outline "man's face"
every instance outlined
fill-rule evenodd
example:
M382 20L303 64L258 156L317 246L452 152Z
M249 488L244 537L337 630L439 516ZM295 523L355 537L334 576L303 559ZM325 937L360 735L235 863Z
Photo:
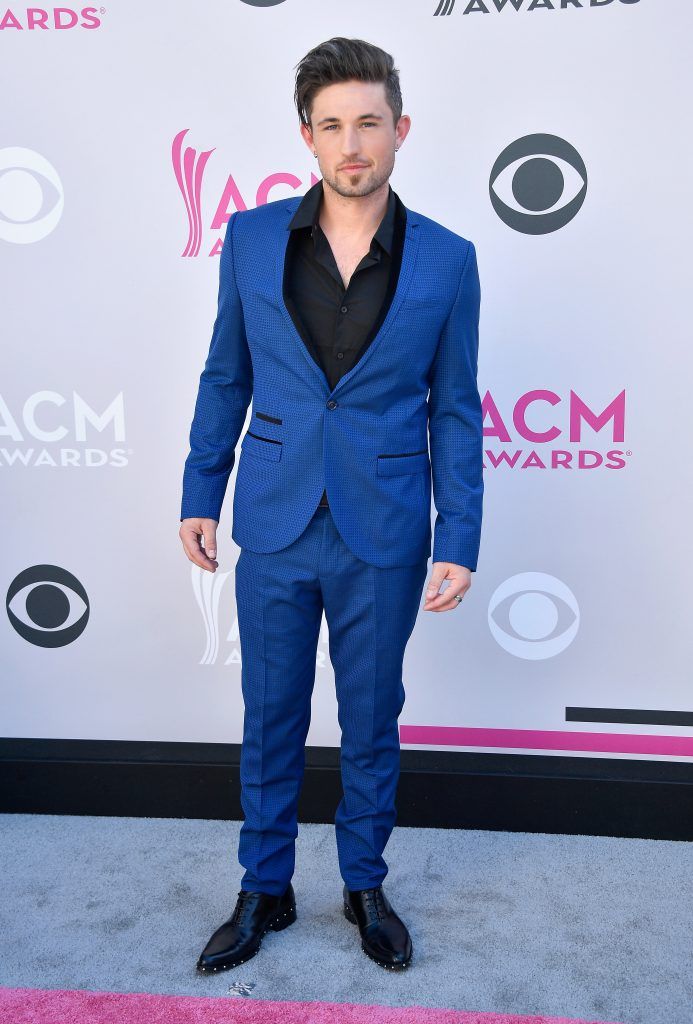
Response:
M342 196L366 196L388 181L393 169L395 145L399 145L408 132L410 120L407 115L402 115L395 129L392 112L386 100L384 84L349 81L323 87L315 97L311 114L311 128L300 126L303 137L312 150L316 150L321 174L326 183Z

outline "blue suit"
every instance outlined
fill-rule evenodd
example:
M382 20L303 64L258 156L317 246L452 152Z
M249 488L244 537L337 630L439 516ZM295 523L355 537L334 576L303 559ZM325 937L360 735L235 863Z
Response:
M235 571L245 713L241 768L243 821L239 850L244 887L281 894L293 874L297 803L302 779L319 629L323 608L327 619L342 733L341 763L344 792L335 820L340 869L350 890L379 885L388 870L381 854L394 824L399 757L398 717L404 702L401 661L417 615L431 549L431 486L436 510L431 558L476 569L482 520L482 417L477 375L480 287L474 244L408 207L402 264L394 297L379 332L333 389L298 332L284 300L283 277L289 222L301 198L294 196L230 216L220 258L218 309L208 355L200 380L183 479L181 518L206 517L218 520L250 400L254 413L243 437L233 500L232 537L242 550ZM317 508L324 487L330 508Z

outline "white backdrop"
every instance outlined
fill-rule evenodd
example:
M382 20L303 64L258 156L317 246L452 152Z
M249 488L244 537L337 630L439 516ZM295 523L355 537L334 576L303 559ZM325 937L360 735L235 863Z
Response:
M461 608L442 614L420 613L405 659L406 704L400 720L403 746L693 761L689 532L691 471L685 448L692 363L689 320L691 202L690 48L693 14L689 0L486 1L390 0L328 4L318 0L170 2L163 6L115 0L106 8L46 8L42 26L25 6L0 7L0 71L3 97L0 141L1 375L0 399L1 567L8 607L2 630L1 735L32 737L240 742L242 734L241 670L233 584L238 551L230 536L233 469L219 530L219 568L214 576L189 565L178 539L181 478L197 386L216 313L219 249L230 212L307 191L317 167L301 138L292 101L294 66L308 49L333 35L366 37L394 55L412 128L398 155L392 185L406 204L476 243L482 291L479 384L486 411L484 526L478 570ZM334 682L323 620L308 744L339 745Z

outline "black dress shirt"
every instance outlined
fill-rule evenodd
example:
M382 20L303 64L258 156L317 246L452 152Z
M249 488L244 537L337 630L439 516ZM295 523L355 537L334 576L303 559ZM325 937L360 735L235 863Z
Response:
M377 334L390 306L398 281L403 249L406 221L406 209L390 185L386 211L371 241L370 247L353 272L345 289L330 243L318 223L323 200L322 178L307 191L288 225L291 235L288 241L283 280L283 297L291 316L312 357L323 372L332 391L340 378L354 366ZM319 504L327 505L327 496L324 490Z

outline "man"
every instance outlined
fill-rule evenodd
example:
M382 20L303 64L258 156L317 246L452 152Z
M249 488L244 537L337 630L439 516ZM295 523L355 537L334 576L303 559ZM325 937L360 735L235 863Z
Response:
M208 571L216 571L216 530L236 447L252 397L254 414L243 438L234 494L232 536L241 549L235 572L245 714L240 772L243 811L238 857L245 869L234 913L214 933L196 963L202 973L232 968L256 954L267 929L281 930L297 919L293 877L298 803L321 617L327 620L340 723L343 796L334 818L345 917L358 925L363 950L383 968L404 969L412 958L411 937L381 887L388 869L382 854L396 820L395 800L399 769L398 719L405 697L402 676L403 653L415 622L431 552L431 477L436 510L432 571L423 609L438 612L456 608L469 588L478 557L482 511L482 414L476 382L480 289L474 244L404 205L389 184L396 153L410 130L391 55L362 40L336 37L313 48L297 66L295 99L303 138L317 160L323 177L301 197L279 200L230 216L221 255L218 312L197 398L183 480L180 538L189 559Z

